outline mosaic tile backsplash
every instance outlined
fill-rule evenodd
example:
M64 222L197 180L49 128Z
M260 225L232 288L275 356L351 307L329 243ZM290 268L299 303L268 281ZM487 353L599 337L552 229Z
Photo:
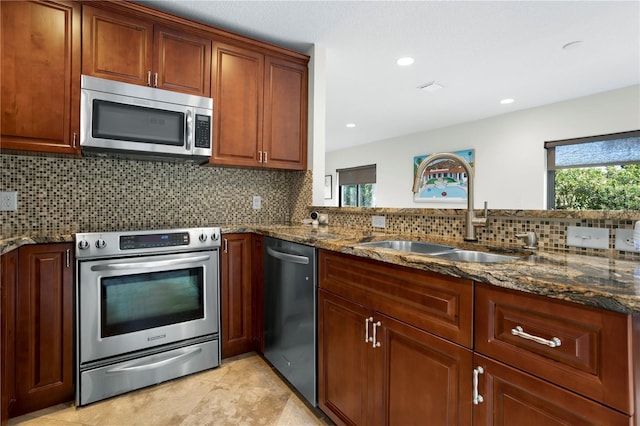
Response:
M615 250L615 234L618 229L632 230L636 220L640 220L640 211L610 211L606 212L594 211L558 211L536 210L527 211L501 210L489 210L488 227L477 227L478 244L490 246L519 248L523 246L522 240L516 238L515 234L533 231L537 234L539 250L551 252L568 253L636 260L640 260L640 253ZM464 236L465 209L405 209L383 208L343 208L315 206L309 209L328 214L330 225L364 230L438 237L462 241ZM565 245L567 226L605 228L609 230L609 250L573 247ZM386 225L384 229L372 227L371 219L373 215L385 216ZM485 212L477 209L476 213L480 218Z
M192 164L92 158L72 158L0 155L0 191L18 191L18 210L14 212L0 212L2 223L2 238L22 235L150 229L223 225L233 223L277 223L303 220L311 203L311 172L225 168L202 166ZM253 211L251 198L255 195L262 196L262 209Z

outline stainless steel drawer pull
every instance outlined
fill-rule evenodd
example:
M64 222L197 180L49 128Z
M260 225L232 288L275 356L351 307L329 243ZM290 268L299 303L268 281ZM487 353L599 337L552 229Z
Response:
M373 317L370 317L365 319L365 330L366 328L365 335L365 343L372 341L372 338L369 337L369 322L373 322Z
M479 394L478 389L478 387L479 375L484 373L484 371L483 367L479 366L473 370L473 404L476 405L483 402L483 398L481 394Z
M548 346L553 348L561 346L561 341L558 337L554 337L550 340L540 337L529 334L525 332L521 326L517 326L511 330L512 335L520 337L524 339L531 340L537 343Z
M380 327L382 322L378 321L375 323L373 323L373 336L371 340L373 349L381 346L381 343L377 341L377 336L376 338L377 332L377 327Z

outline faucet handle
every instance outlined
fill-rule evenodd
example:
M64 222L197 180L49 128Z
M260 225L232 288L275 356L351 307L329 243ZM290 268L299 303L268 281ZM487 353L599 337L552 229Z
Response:
M537 243L537 237L534 231L527 231L529 232L519 234L515 234L516 238L518 238L523 239L525 244L524 244L523 248L528 249L536 249L538 248Z

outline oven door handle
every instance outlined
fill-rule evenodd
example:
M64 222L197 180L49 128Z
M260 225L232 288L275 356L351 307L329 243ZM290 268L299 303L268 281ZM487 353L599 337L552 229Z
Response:
M119 373L135 371L142 371L151 370L172 363L176 362L184 358L192 356L202 351L202 347L197 347L190 350L186 352L157 361L138 365L131 365L131 364L118 367L106 370L106 373Z
M91 266L91 271L117 270L121 270L145 268L150 268L175 265L187 262L198 262L210 260L210 255L203 255L205 256L200 256L176 259L172 259L157 261L134 262L130 263L108 263Z

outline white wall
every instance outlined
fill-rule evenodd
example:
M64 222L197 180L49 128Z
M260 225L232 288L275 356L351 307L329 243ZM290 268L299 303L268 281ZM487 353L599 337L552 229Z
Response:
M324 201L324 181L325 159L326 97L326 48L323 46L315 45L306 53L310 55L309 69L308 138L308 169L312 169L312 205L322 205Z
M485 200L491 209L525 209L538 210L546 208L546 153L544 147L545 141L591 136L640 129L640 84L629 87L571 100L434 130L371 143L361 146L328 152L325 160L326 174L333 174L335 183L336 169L377 163L376 206L381 207L459 207L461 204L449 204L417 203L413 201L412 187L413 175L413 156L445 151L449 152L471 148L475 149L476 176L475 189L475 208L481 208ZM337 196L325 201L325 205L337 206Z

